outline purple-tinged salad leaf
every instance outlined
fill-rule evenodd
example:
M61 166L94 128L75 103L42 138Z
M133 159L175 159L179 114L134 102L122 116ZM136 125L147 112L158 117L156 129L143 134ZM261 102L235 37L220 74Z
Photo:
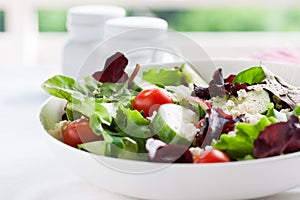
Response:
M265 79L265 83L260 85L266 90L268 91L273 95L271 95L275 103L275 107L278 109L285 108L289 108L293 109L298 105L300 105L300 89L287 83L279 77L277 76L273 73L266 69L265 70L265 71L267 78Z
M253 156L253 152L254 148L253 143L261 131L265 130L265 128L275 122L276 122L276 119L272 118L264 117L260 119L260 121L256 124L251 124L242 122L237 124L235 128L235 133L234 135L228 134L223 134L221 135L219 140L212 146L216 149L218 149L223 151L233 160L237 160L244 159L244 157L249 156L247 155Z
M217 140L220 138L221 134L227 133L234 130L235 125L238 121L239 122L243 121L243 117L238 117L235 119L232 118L232 116L225 113L223 111L221 108L213 108L207 111L206 121L204 121L199 133L202 138L204 136L203 144L202 142L201 146L202 148L206 148L204 147L212 144L213 140Z
M148 139L146 144L146 148L148 151L148 153L150 161L154 162L169 163L193 163L193 157L188 147L174 145L166 144L163 142L159 140L153 139Z
M211 98L211 97L208 87L205 87L194 85L194 91L192 92L192 96L193 96L203 99L207 100Z
M280 155L285 153L289 153L294 152L300 149L300 125L298 117L292 115L287 122L281 122L273 124L267 127L262 131L260 133L254 142L254 154L256 158L262 158Z
M262 67L258 66L254 67L252 67L243 71L236 75L236 76L233 81L233 84L238 83L243 84L245 83L249 85L257 84L262 82L266 77L266 76Z
M247 85L245 84L236 83L234 84L227 83L226 85L225 83L225 88L227 96L228 95L232 95L237 96L237 92L242 89L247 90L245 91L249 91Z
M233 84L231 79L234 79L234 75L229 76L228 78L224 80L222 72L222 69L217 69L214 73L212 78L214 78L209 82L209 86L207 87L198 86L194 85L194 91L192 92L192 96L194 96L198 97L202 99L206 99L207 100L213 97L223 97L226 95L237 95L237 91L243 89L247 90L247 84L243 83L244 84L236 83Z
M213 78L209 83L208 89L211 97L219 96L220 97L224 97L226 95L226 91L224 87L224 81L221 67L214 72L214 73L212 77Z
M128 59L122 53L118 52L112 56L107 59L105 63L104 69L102 71L98 71L93 74L93 77L98 81L103 83L107 82L116 83L120 83L125 82L128 78L128 76L126 72L124 71L126 67L128 64Z
M226 78L224 80L225 83L233 83L233 81L236 76L237 75L232 74L230 75Z

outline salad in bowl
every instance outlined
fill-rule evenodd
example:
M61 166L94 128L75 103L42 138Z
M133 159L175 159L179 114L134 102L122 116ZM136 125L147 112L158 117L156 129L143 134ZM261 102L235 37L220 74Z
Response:
M95 154L124 159L165 163L205 163L228 162L257 159L288 154L300 150L300 90L296 87L289 84L263 66L253 66L234 74L224 77L222 68L216 69L211 76L211 80L207 82L186 64L167 68L163 66L153 67L141 71L139 64L130 73L126 71L128 60L122 53L117 53L106 60L103 71L98 71L82 80L77 81L69 77L58 75L47 80L42 84L42 88L51 95L65 100L61 118L51 130L47 130L52 136L70 146Z

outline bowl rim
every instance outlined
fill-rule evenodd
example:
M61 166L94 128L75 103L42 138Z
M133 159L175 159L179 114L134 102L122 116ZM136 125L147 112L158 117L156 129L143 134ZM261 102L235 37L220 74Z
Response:
M101 155L99 155L78 149L70 146L55 138L46 131L43 126L41 119L41 115L44 107L52 100L58 101L62 99L51 96L45 100L41 106L39 110L39 114L40 124L43 130L43 134L47 136L53 142L57 145L59 145L63 148L66 148L66 150L76 152L74 153L79 153L85 156L91 156L99 157L110 160L118 162L122 162L122 164L130 163L131 164L157 165L155 166L169 164L168 168L169 167L176 168L215 168L222 167L247 166L252 165L272 163L274 162L292 159L296 157L300 157L300 151L278 156L248 160L233 161L229 162L213 163L198 164L192 163L159 163L147 161L130 160L126 159L112 157ZM265 65L271 64L276 65L282 65L296 67L300 67L300 64L295 64L280 62L272 62L266 61L262 62L258 60L254 60L249 58L244 59L244 58L239 59L225 58L219 59L212 59L211 62L242 62L246 64L254 64L261 63ZM156 64L164 64L162 65L183 63L185 62L171 62L169 63L155 63L144 65L149 66ZM206 59L204 60L196 60L192 62L206 62L210 61Z

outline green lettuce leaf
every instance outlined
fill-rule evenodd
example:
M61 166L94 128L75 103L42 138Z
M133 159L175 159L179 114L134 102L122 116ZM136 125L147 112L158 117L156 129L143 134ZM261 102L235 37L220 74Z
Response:
M298 106L300 105L296 106L292 112L292 114L293 114L299 117L300 115L300 106Z
M266 76L262 67L258 66L254 67L252 67L243 71L236 75L236 76L233 81L233 84L238 83L242 83L240 84L246 83L250 85L257 83L261 83L266 77Z
M42 88L48 93L53 96L64 99L68 100L69 102L76 101L83 101L85 97L93 97L98 100L104 102L116 102L120 101L129 103L135 95L136 96L137 92L128 88L127 82L123 83L101 83L97 81L92 77L86 77L80 81L76 81L73 79L62 75L58 75L49 79L42 84Z
M152 69L143 72L143 80L147 81L151 83L161 87L168 86L178 86L182 84L183 74L179 70L175 69L156 68L152 68Z
M96 141L92 142L80 144L78 146L79 149L85 150L91 153L93 153L99 155L106 155L106 152L107 144L109 144L105 141Z
M122 105L120 105L117 111L115 122L119 130L125 133L134 137L143 138L148 138L152 136L151 131L149 127L150 121L143 117L141 113L136 110L132 110L128 108L126 108Z
M78 148L89 152L94 154L101 155L118 158L134 160L139 160L144 161L148 160L148 158L147 153L139 153L138 151L138 147L135 141L127 137L117 137L113 136L108 140L91 142L78 145Z
M85 96L81 91L76 88L76 83L74 79L61 75L57 75L47 80L42 84L42 88L48 93L53 96L60 98L65 99L70 102L74 101L73 100L73 99L81 101Z
M236 134L235 136L224 134L221 135L220 139L213 144L213 148L221 150L225 152L226 152L229 157L233 160L239 160L244 159L247 155L253 156L253 148L254 150L253 144L254 140L258 137L259 133L265 129L265 128L271 124L276 122L277 120L272 117L262 117L258 123L253 125L251 124L241 122L236 125Z
M150 122L141 115L141 113L136 110L132 110L128 108L126 108L122 105L120 105L117 111L116 117L115 119L116 129L118 133L123 135L124 136L131 138L137 142L139 149L139 153L143 153L147 152L145 148L146 140L151 137L153 136L153 134L150 128Z
M82 101L71 102L67 104L67 109L69 110L76 111L83 114L85 116L89 118L91 118L92 115L96 115L100 118L102 123L109 125L110 125L112 121L112 117L111 115L106 108L106 107L93 98L84 98L84 100Z
M268 110L266 114L267 117L274 117L279 122L283 121L287 121L288 119L288 117L286 113L283 113L278 111L274 108L274 104L272 102L269 106Z

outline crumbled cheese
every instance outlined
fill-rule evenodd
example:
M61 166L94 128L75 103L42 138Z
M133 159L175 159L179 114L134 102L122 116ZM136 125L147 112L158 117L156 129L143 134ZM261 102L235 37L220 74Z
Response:
M242 114L245 114L246 121L253 124L258 122L262 116L260 113L262 113L268 110L268 105L270 102L269 94L264 90L262 88L262 91L258 85L254 90L247 92L245 91L247 90L242 90L238 91L238 97L232 96L229 97L229 99L224 98L216 97L212 99L212 104L214 108L221 108L225 113L231 115L234 119Z
M205 146L205 151L213 149L213 147L209 145Z
M248 95L245 89L240 89L242 90L237 91L238 99L240 101L247 97Z
M245 121L250 124L255 124L259 122L262 117L264 117L264 116L258 113L254 114L252 114L246 113L245 116Z
M93 95L95 96L101 93L100 92L98 89L97 89L93 91Z
M157 113L157 111L153 111L152 115L148 117L146 117L149 121L153 121L153 120L155 117Z
M244 102L242 104L238 104L237 108L239 112L240 111L242 113L251 113L255 114L252 112L255 112L254 107L254 105L252 103Z
M288 108L284 109L282 109L281 108L280 113L286 113L290 112L290 109Z
M229 114L234 118L235 118L241 115L242 113L240 111L236 110L230 110Z
M234 131L229 131L228 134L228 136L235 137L236 136L236 132Z
M248 86L249 91L250 90L253 90L257 92L262 92L263 91L263 87L260 85L251 85L253 86Z
M191 153L193 157L194 158L199 155L200 155L200 153L204 150L199 147L191 147L189 150Z
M226 105L227 108L231 108L235 106L235 104L232 100L228 100L225 105Z
M48 133L57 139L61 141L63 141L63 131L66 129L70 122L65 120L63 121L61 121L55 124L54 129L49 130Z
M166 145L165 143L160 140L155 139L151 138L150 138L146 141L146 145L145 145L149 155L149 157L153 159L155 156L157 149Z

